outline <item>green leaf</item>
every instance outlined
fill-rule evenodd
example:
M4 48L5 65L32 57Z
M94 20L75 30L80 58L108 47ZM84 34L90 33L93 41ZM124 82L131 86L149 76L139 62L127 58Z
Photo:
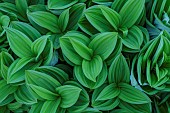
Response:
M14 94L15 98L17 101L18 102L25 104L33 104L37 103L37 100L36 99L29 90L26 85L22 85L18 87L18 89Z
M104 88L100 93L96 99L96 101L105 100L113 99L114 98L118 96L120 92L120 88L119 90L117 86L115 83L113 83L109 85Z
M115 11L110 8L109 8L105 6L101 6L103 5L99 6L103 14L108 21L114 28L116 30L118 30L118 28L120 24L121 18L119 14Z
M27 18L26 12L28 7L27 0L15 0L16 8L19 13L25 18Z
M60 40L60 44L63 54L72 62L77 65L81 65L81 63L83 59L80 55L78 55L76 51L74 49L68 37L61 37Z
M96 82L94 82L88 79L84 74L81 66L75 66L74 69L74 73L76 78L83 86L88 88L93 89L100 87L106 80L107 76L107 68L106 63L103 63L103 67L101 72L96 79Z
M32 52L36 55L36 59L38 59L43 51L46 45L48 37L49 37L49 35L45 35L41 37L36 40L32 43L31 48Z
M102 59L103 60L104 60L109 57L109 56L113 51L116 45L117 39L117 33L115 32L104 32L106 33L101 33L99 34L90 42L89 47L90 48L95 52L92 54L97 55L99 55Z
M88 47L81 42L73 38L70 38L70 41L73 47L78 54L83 58L87 60L91 60L91 58L93 54L93 50L88 48Z
M140 50L140 48L143 42L143 34L141 30L136 26L132 26L129 30L127 36L123 38L122 37L122 42L125 47L124 46L123 51L128 52L139 52Z
M61 100L59 97L59 99L52 101L45 101L40 112L41 113L48 113L46 112L52 113L56 113L56 109L57 110Z
M58 94L56 94L42 87L30 84L27 85L32 89L33 93L34 91L33 95L35 96L39 99L40 99L43 98L41 99L51 100L55 100L58 96Z
M7 82L10 83L17 83L21 82L25 80L25 70L34 69L39 66L41 62L35 63L34 62L34 58L26 57L24 58L15 60L10 66L8 70L7 78Z
M51 91L54 92L55 92L55 88L59 86L61 86L61 84L55 79L51 76L44 73L32 70L27 70L25 73L26 79L26 83L29 85L33 85L38 86Z
M32 42L26 35L19 31L15 29L11 28L5 28L7 34L7 38L9 42L9 44L12 50L15 54L21 58L24 57L32 56L31 47Z
M78 2L78 0L65 0L67 1L59 0L55 1L57 0L48 0L48 8L51 9L58 9L56 10L60 9L64 9L69 7L74 4Z
M57 16L56 16L53 14L48 12L42 11L38 11L34 12L30 12L27 14L30 19L40 26L49 30L54 33L59 33L61 32L58 25L58 20Z
M79 97L81 90L80 88L75 86L69 85L64 85L56 88L56 92L61 96L61 102L60 106L63 108L67 108L70 107L75 104Z
M63 11L59 17L58 21L59 25L59 27L63 33L65 31L67 26L68 26L69 18L69 9L67 9Z
M95 55L97 56L94 56L92 60L89 61L84 59L82 63L82 66L83 72L88 79L92 81L96 82L96 78L100 73L102 70L103 66L103 62L100 56L99 55Z
M32 105L30 111L29 109L29 113L40 113L41 110L44 103L43 101L39 101L38 103Z
M120 99L128 103L135 104L141 104L150 103L151 101L149 97L145 94L139 90L126 83L120 83L119 86L121 89L119 96Z
M127 26L125 27L129 28L133 25L134 25L137 20L141 14L144 7L144 5L145 1L143 0L137 0L139 1L135 0L128 0L121 9L119 13L122 18L122 22L121 25L123 26Z
M11 27L20 31L29 37L29 39L33 41L40 37L41 35L35 28L28 24L23 22L17 21L12 21L10 24Z
M83 14L86 6L86 4L82 3L78 3L74 5L70 8L69 13L69 19L68 24L66 29L69 30L77 30L78 28L78 22L80 18Z
M12 94L13 93L17 90L17 86L13 86L9 84L7 84L5 80L0 80L0 103L5 99L9 96L8 95Z
M53 77L53 78L57 80L61 83L63 83L67 81L68 81L68 75L65 71L60 69L60 68L49 66L42 66L35 69L35 70L49 75Z
M127 63L125 57L121 54L119 55L118 55L112 63L109 69L109 73L108 77L109 83L118 83L122 82L129 83L130 81L130 71Z
M101 32L110 32L114 31L114 27L111 26L113 25L111 25L103 14L99 6L95 5L97 6L93 6L89 8L85 11L85 17L87 18L87 22L88 20L92 26L96 29Z

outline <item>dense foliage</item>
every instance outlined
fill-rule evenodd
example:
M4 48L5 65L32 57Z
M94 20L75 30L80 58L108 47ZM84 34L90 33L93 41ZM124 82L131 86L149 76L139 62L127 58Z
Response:
M0 113L90 113L170 113L170 0L0 0Z

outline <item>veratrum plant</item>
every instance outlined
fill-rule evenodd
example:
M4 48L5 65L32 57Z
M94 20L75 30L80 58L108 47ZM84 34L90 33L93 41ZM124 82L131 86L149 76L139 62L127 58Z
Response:
M111 32L101 33L93 37L92 36L92 40L87 37L81 33L80 32L76 32L72 31L74 32L69 32L65 35L60 38L60 42L61 48L67 62L72 65L74 66L74 73L76 78L82 85L91 89L97 88L103 84L107 77L107 67L105 61L107 59L114 49L116 45L117 39L117 33L113 32Z
M45 113L49 111L51 112L49 113L56 113L56 111L60 111L59 112L63 110L65 111L68 109L71 113L71 111L75 111L79 112L86 108L88 106L89 98L85 90L80 85L73 81L68 81L68 76L65 72L58 68L49 66L44 66L36 69L36 71L30 70L26 71L26 84L30 87L31 91L36 98L38 99L38 103L34 104L31 108L30 113L40 112ZM83 99L83 103L78 102L81 101L82 101ZM40 106L42 107L37 107Z
M108 79L109 83L110 84L104 84L100 87L94 90L92 97L92 105L93 107L103 111L111 110L118 106L120 106L120 108L124 106L124 104L130 106L129 104L133 104L137 104L136 108L133 107L133 105L132 106L131 110L133 111L137 110L142 112L143 111L149 111L150 113L150 108L148 107L151 101L150 100L148 96L139 90L129 85L130 79L130 71L127 63L123 55L121 54L119 54L112 63L109 69ZM144 108L140 108L140 104L143 106L147 106ZM122 71L123 70L125 71Z
M146 28L147 28L149 32L151 37L154 38L158 36L161 31L165 30L170 33L170 21L169 23L170 18L170 14L169 10L170 8L169 3L170 5L170 0L150 0L152 1L148 2L147 6L148 10L147 8L148 12L149 12L150 9L150 13L147 14L149 14L146 22L147 24Z
M140 1L132 0L128 0L118 12L108 7L101 5L95 5L87 9L84 14L81 18L79 22L79 27L86 33L91 36L97 33L101 32L117 32L122 39L123 47L123 51L128 52L133 52L131 53L139 52L142 44L145 39L145 35L148 34L147 31L140 27L135 25L135 24L140 16L141 12L143 11L144 5L144 0L138 0Z
M132 84L137 86L137 82L143 90L147 93L151 95L161 91L170 91L170 78L169 80L170 72L170 34L169 34L165 31L163 31L155 38L147 43L143 48L139 54L139 55L136 56L133 61L132 68ZM136 80L136 82L134 78L135 76Z

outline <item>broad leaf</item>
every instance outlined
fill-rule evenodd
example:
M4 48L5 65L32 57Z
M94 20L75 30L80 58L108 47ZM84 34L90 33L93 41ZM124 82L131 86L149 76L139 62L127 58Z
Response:
M150 103L151 101L149 97L145 94L139 90L135 88L128 84L124 83L120 83L119 86L121 89L121 91L119 97L120 99L128 103L135 104L141 104Z
M75 86L69 85L64 85L56 88L56 92L60 95L62 99L61 100L61 104L59 105L63 108L67 108L70 107L75 104L79 97L81 90L80 88Z
M145 1L143 0L128 0L121 9L119 13L122 18L122 22L121 25L123 26L127 26L125 27L130 28L133 24L134 26L134 24L137 20L141 14L144 7L144 5Z
M67 1L59 0L55 1L57 0L48 0L48 8L51 9L64 9L69 7L74 4L78 2L78 0L65 0Z
M31 48L32 41L23 33L22 32L12 28L7 28L5 29L7 34L7 38L9 42L9 44L12 50L15 54L21 58L23 57L27 57L32 55Z
M98 55L104 60L109 57L109 56L112 52L114 49L116 45L117 39L117 33L115 32L104 32L106 33L101 33L99 34L90 42L89 47L90 48L95 52L92 54L97 55Z
M58 25L58 19L56 15L55 17L55 15L48 12L42 11L37 11L35 12L30 12L28 13L28 17L33 21L40 26L49 30L54 33L60 33L61 32Z
M115 83L113 83L109 85L104 88L100 93L96 99L96 101L105 100L112 99L118 96L120 92L120 90Z
M96 82L96 78L100 73L102 70L103 66L103 62L100 56L98 55L94 56L90 61L84 59L82 63L82 66L83 72L88 79L94 82Z
M129 83L130 81L130 71L127 63L125 57L121 54L119 55L118 55L112 63L109 69L109 73L108 77L109 83L117 83L124 82Z

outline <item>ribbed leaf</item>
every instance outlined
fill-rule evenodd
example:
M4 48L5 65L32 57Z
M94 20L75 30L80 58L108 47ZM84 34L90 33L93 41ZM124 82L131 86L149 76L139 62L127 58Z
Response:
M103 66L103 62L100 56L99 55L95 55L97 56L94 56L92 60L89 61L84 59L82 63L82 66L83 72L88 79L92 81L96 82L96 78L100 73L102 70Z
M81 65L82 60L83 60L81 56L77 54L77 53L74 49L70 42L69 38L62 37L61 39L60 37L60 44L63 54L72 62L77 65Z
M145 1L143 0L128 0L122 8L119 13L122 18L122 22L121 25L123 26L127 26L125 27L130 28L133 24L134 26L134 24L137 20L141 14L142 10L143 10Z
M126 60L122 54L121 54L119 55L118 55L112 63L109 69L109 72L108 79L110 83L117 83L124 82L129 83L130 79L130 71L127 63Z
M33 104L37 102L36 98L35 98L29 90L26 85L21 85L21 87L20 85L18 89L14 94L15 98L17 101L18 102L25 104Z
M55 92L55 88L61 85L59 82L49 75L46 74L41 72L30 70L28 70L24 73L26 73L26 83L29 85L33 85L38 86L44 88L53 92Z
M12 94L13 93L17 90L17 86L13 86L9 84L7 84L5 80L0 80L0 103L5 99L9 96L8 95Z
M45 113L49 112L50 113L56 113L56 111L60 103L61 99L59 97L59 99L52 101L45 101L40 112L41 113Z
M68 10L63 11L59 17L58 21L59 25L59 27L63 33L65 31L68 24L69 18L69 9L66 9Z
M48 12L42 11L38 11L34 12L30 12L28 13L28 17L32 20L37 24L42 27L47 29L54 33L60 33L61 32L58 25L58 19L56 15L55 17L55 15Z
M95 52L92 54L97 55L98 55L104 60L109 57L109 56L112 52L114 49L116 45L117 39L117 33L115 32L105 32L107 33L102 33L98 35L90 42L89 47L90 48Z
M64 9L69 7L74 4L78 2L78 0L65 0L67 1L59 0L55 1L57 0L48 0L48 8L51 9Z
M73 38L70 38L70 41L73 47L78 54L83 58L87 60L91 60L92 54L93 54L93 50L89 48L81 42Z
M31 56L32 55L31 48L32 41L24 34L21 32L15 29L11 28L7 28L5 29L7 34L7 38L9 42L9 44L13 52L18 56L22 58L23 57Z
M28 24L23 22L16 21L12 21L10 24L11 27L18 30L22 32L29 37L29 39L33 41L40 37L41 35L35 28Z
M121 91L119 97L120 99L128 103L135 104L141 104L150 103L151 101L149 97L145 94L139 90L125 83L120 83L119 86L121 89Z
M61 86L56 88L56 92L61 96L61 102L60 106L63 108L67 108L70 107L75 104L79 97L81 90L80 88L75 86L69 85L63 85L65 86Z
M43 51L46 45L48 37L49 37L49 35L45 35L41 37L36 40L32 43L31 48L32 52L36 55L36 59L38 59Z
M104 88L100 93L96 99L96 101L105 100L113 99L114 98L118 96L120 92L120 90L118 89L116 84L114 83L113 83L109 85Z

